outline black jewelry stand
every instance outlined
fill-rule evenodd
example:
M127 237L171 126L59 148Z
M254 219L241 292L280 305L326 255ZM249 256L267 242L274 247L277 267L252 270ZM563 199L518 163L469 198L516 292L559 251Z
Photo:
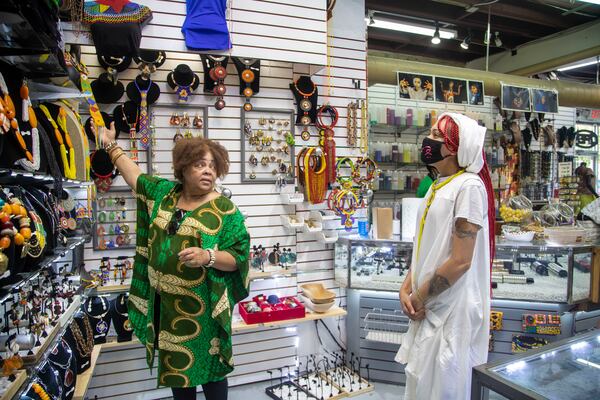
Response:
M175 90L177 86L190 86L190 91L195 91L198 87L200 83L199 77L192 71L188 65L184 64L179 64L175 69L168 74L166 79L167 83L171 89Z
M73 397L75 389L77 373L77 361L74 353L69 345L65 340L58 341L58 343L48 356L48 360L53 366L59 374L59 383L63 385L63 398L66 400L71 400Z
M117 333L117 342L124 342L132 340L133 330L128 317L128 294L122 293L111 301L110 313L114 328Z
M311 109L307 112L311 120L311 124L315 123L317 117L318 101L318 89L309 76L300 76L296 82L297 87L304 93L311 93L314 87L315 90L313 94L307 98L311 104ZM290 87L295 99L297 108L296 117L296 124L300 125L302 117L305 115L305 111L300 108L300 103L305 97L296 90L295 84L291 82Z
M91 353L84 357L82 356L77 348L77 342L73 333L70 327L65 332L63 339L68 343L72 350L75 356L76 364L76 368L75 373L80 374L87 370L90 366L91 358ZM86 335L87 333L86 325L87 323L91 324L86 314L82 312L78 312L73 318L73 323L77 324L82 335L83 343L87 342L88 339ZM92 328L92 335L93 333L93 326Z
M109 314L110 308L110 300L96 296L93 296L88 298L82 306L83 311L85 312L89 319L94 333L94 344L101 344L106 342L106 337L109 331L111 319Z

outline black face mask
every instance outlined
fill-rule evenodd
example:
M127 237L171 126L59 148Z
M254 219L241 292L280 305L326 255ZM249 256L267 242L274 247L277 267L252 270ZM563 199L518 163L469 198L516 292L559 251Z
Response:
M446 157L441 154L441 150L444 142L439 141L432 139L428 137L425 137L422 142L421 155L421 160L424 164L429 165L434 164L446 158Z

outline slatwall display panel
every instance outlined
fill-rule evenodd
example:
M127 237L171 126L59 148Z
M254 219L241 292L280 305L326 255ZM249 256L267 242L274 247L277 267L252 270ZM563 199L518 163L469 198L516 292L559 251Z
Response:
M247 217L246 222L251 238L251 246L260 244L270 249L277 243L298 253L298 273L297 277L257 280L251 283L251 296L258 294L296 295L299 283L320 282L338 295L337 305L345 306L345 296L333 281L333 246L317 241L314 235L286 229L282 225L280 215L298 214L307 216L311 210L324 209L326 205L283 205L281 195L272 184L241 184L241 160L240 125L241 107L245 101L239 94L239 79L233 63L228 64L226 107L221 112L214 109L215 96L203 93L203 75L199 54L183 51L181 38L170 38L183 21L178 9L184 1L153 1L142 4L173 3L173 11L163 12L156 8L154 19L148 28L157 29L160 20L170 22L160 37L169 38L167 45L155 46L147 43L165 43L160 39L145 36L141 47L167 49L167 61L151 76L161 89L161 96L150 110L155 116L155 144L152 165L161 177L173 179L171 152L175 130L168 124L172 113L187 111L193 119L195 106L208 106L208 136L228 148L231 162L229 175L220 183L232 191L234 202ZM319 105L328 102L337 108L340 115L335 131L338 156L359 156L360 150L348 146L346 138L346 106L352 101L366 98L366 55L364 30L347 28L364 24L364 2L352 0L330 21L329 55L324 45L315 43L316 34L327 32L325 23L319 29L311 19L316 9L324 9L325 0L312 0L299 4L289 1L233 0L233 32L251 27L236 22L235 16L265 19L281 28L271 30L259 25L262 35L281 35L279 43L292 40L284 30L300 30L298 48L283 50L263 36L255 35L256 48L234 40L233 55L261 58L261 91L250 99L255 108L296 109L289 84L300 75L310 74L319 91ZM236 368L230 376L230 385L270 379L266 370L295 365L299 347L305 349L319 342L313 322L301 325L274 329L258 329L233 335ZM151 376L145 365L144 350L138 345L133 349L107 351L102 353L88 393L89 398L108 399L156 399L170 396L170 390L156 389L156 375ZM200 77L200 86L191 97L186 108L178 106L176 96L166 83L167 74L181 63L187 64ZM104 71L99 65L93 46L83 45L83 58L93 79ZM86 248L86 262L98 262L102 256L133 255L132 251L93 252L89 244ZM325 321L338 342L345 343L344 321L336 318ZM294 129L297 154L303 146L318 144L318 133L312 126L310 140L305 142L300 138L301 126ZM140 72L133 63L129 69L119 74L119 79L126 87ZM322 325L318 332L325 345L335 345ZM120 133L119 142L124 149L129 149L127 133ZM140 166L145 172L147 155L140 150ZM115 105L101 105L101 110L111 113ZM120 187L126 184L119 176L113 184ZM331 229L342 229L338 221L334 221ZM294 185L288 185L283 192L294 192ZM290 14L283 17L276 15L283 10ZM261 46L266 46L265 52L253 50ZM330 67L322 67L329 59ZM315 51L323 61L316 60ZM240 53L251 48L252 53ZM128 99L124 95L119 104Z
M212 54L229 54L234 56L322 65L326 64L327 29L326 20L326 0L307 0L300 2L289 0L229 0L226 16L233 46L232 51L211 51ZM141 48L188 52L181 29L186 16L186 0L138 0L137 3L148 6L153 11L153 18L142 30ZM65 42L69 43L92 44L91 36L85 27L78 33L78 26L70 23L64 23Z

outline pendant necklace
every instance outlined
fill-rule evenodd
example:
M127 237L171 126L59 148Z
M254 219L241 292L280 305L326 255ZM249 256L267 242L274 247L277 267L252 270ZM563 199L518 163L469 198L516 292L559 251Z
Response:
M250 99L254 94L253 90L251 86L255 79L255 74L250 68L255 61L254 59L241 59L242 63L245 65L245 69L241 73L241 78L244 83L246 87L242 90L246 100L242 108L247 112L252 111L253 107L251 103L250 104Z
M308 93L302 91L298 86L298 81L294 81L294 87L299 94L303 97L299 104L300 109L304 114L301 118L300 123L304 126L303 130L301 134L302 139L306 141L310 138L310 134L308 131L308 126L312 121L309 115L309 111L313 108L313 103L308 99L316 92L317 88L315 83L311 81L312 86L313 84L312 90Z
M140 89L136 79L133 80L134 84L138 91L140 95L139 123L140 143L142 149L144 150L148 149L150 142L150 133L148 107L148 101L147 99L148 93L152 86L152 80L148 78L148 87L145 89Z
M175 91L178 96L179 103L185 103L189 100L189 96L191 96L193 89L192 89L196 82L196 74L193 74L193 78L192 82L188 85L182 85L178 83L175 79L175 75L173 72L171 76L173 82L175 85Z
M102 319L108 314L109 308L107 304L106 305L107 300L102 297L98 297L102 303L102 308L103 314L96 316L91 314L92 310L92 303L91 299L88 300L87 313L91 318L100 320L96 324L95 331L100 335L105 335L108 330L108 323Z
M132 331L134 329L133 328L130 321L128 317L128 310L124 313L119 311L117 307L117 303L115 301L114 307L115 311L121 316L125 318L125 320L123 323L123 329L128 332ZM126 309L127 307L125 303L125 296L122 296L119 301L121 305L121 306L125 306Z
M56 366L65 371L64 378L64 385L66 389L73 385L74 381L74 376L75 376L73 372L70 368L71 362L73 356L73 352L67 351L65 347L66 343L63 338L61 341L62 342L64 351L69 355L68 359L64 365L55 360L48 359L50 363L54 364ZM58 355L58 346L52 350L52 355Z

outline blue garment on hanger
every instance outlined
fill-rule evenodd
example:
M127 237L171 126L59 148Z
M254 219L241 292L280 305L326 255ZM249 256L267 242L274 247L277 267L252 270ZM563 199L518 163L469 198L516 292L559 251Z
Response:
M198 50L221 50L230 49L232 46L227 25L226 16L227 0L186 0L186 7L187 16L182 27L182 33L184 34L186 45L189 49Z

